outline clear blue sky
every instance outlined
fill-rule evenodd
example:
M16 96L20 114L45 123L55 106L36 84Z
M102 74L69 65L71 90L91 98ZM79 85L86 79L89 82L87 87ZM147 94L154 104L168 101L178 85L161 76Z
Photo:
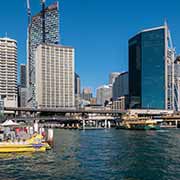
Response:
M77 73L80 75L83 87L86 86L91 87L94 91L97 86L108 83L108 76L110 72L117 71L126 71L128 68L128 45L127 43L129 38L142 29L162 25L165 18L167 18L174 44L178 53L180 53L180 1L178 0L128 0L59 0L60 6L60 23L61 43L65 45L72 45L76 50L76 56L75 60ZM18 42L18 63L26 63L26 29L27 25L26 6L26 0L1 0L0 11L0 37L4 36L7 31L8 37L16 39ZM31 0L32 13L34 14L40 9L39 0ZM55 0L46 0L48 5Z

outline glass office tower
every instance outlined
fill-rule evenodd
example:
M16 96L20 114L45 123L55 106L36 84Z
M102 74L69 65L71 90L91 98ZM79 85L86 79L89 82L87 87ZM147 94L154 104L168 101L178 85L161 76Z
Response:
M159 109L174 109L174 51L170 42L170 34L166 25L160 27L144 30L129 40L129 88L130 104L130 108Z
M55 3L49 6L34 16L32 16L31 21L28 27L27 49L27 67L28 65L27 72L27 81L29 96L28 101L28 105L31 106L35 107L36 106L35 97L35 84L34 86L35 78L35 51L39 44L43 43L52 44L58 44L59 42L59 23L58 2L55 2ZM44 17L44 22L43 20Z

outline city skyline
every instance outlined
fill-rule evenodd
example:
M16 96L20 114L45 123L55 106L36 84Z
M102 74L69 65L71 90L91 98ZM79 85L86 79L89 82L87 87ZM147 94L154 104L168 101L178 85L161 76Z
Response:
M119 3L118 0L114 0L109 3L109 1L102 3L94 1L89 1L83 2L79 0L75 2L69 0L65 1L59 1L60 7L60 30L62 39L61 40L62 44L70 45L76 48L76 72L80 75L82 83L82 88L87 86L92 88L94 93L97 86L108 83L108 74L114 71L127 71L128 67L128 39L141 30L162 25L165 18L168 20L168 24L170 28L173 41L176 48L176 52L180 54L180 45L178 42L180 34L180 28L178 25L178 6L180 3L176 0L173 1L173 11L169 9L169 5L164 3L162 1L156 2L156 7L154 7L154 0L147 7L145 2L136 3L132 2L130 6L128 2ZM1 11L0 13L1 21L4 25L1 29L0 33L1 37L5 36L6 32L8 37L16 39L18 43L18 64L26 63L26 55L27 17L26 0L22 2L16 0L10 3L3 1L1 5ZM40 5L40 1L31 1L31 7L33 15L41 9ZM47 5L51 4L55 0L47 0ZM133 8L136 7L136 12ZM137 6L141 3L140 7Z

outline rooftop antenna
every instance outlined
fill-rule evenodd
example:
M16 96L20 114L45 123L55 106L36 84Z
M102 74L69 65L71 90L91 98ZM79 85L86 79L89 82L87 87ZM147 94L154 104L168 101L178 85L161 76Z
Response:
M8 36L6 35L8 35L7 31L5 34L6 39Z

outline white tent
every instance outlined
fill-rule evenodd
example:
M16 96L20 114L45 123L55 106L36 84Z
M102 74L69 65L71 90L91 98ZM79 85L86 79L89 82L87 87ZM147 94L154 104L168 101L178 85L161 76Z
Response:
M0 125L5 126L18 126L19 124L14 122L11 120L6 120L5 122Z

